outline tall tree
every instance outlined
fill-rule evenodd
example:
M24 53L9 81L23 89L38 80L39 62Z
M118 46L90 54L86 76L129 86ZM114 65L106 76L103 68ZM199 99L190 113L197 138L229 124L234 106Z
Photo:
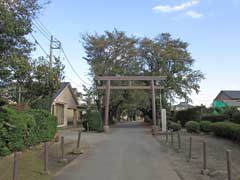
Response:
M152 75L163 75L168 77L161 85L164 87L164 91L166 96L165 100L169 102L173 102L176 98L180 99L184 99L188 101L192 101L189 96L194 90L197 94L200 88L199 83L205 76L198 70L193 70L194 60L188 50L188 43L184 42L179 39L173 39L169 33L163 33L158 36L154 39L145 38L140 41L140 47L139 49L141 60L144 64L144 70L145 74Z
M48 3L48 0L39 1L37 0L2 0L0 3L0 69L0 86L9 86L12 84L18 88L24 89L25 93L24 92L22 96L28 103L32 103L47 96L51 97L58 88L63 77L63 73L64 67L59 59L55 58L54 66L50 69L46 59L42 57L38 58L38 60L31 60L30 54L34 49L34 44L29 41L27 37L33 31L32 24L33 26L33 21L38 15L43 6ZM1 97L4 96L0 89ZM15 97L13 96L16 100L16 92Z
M31 50L32 50L32 43L27 40L26 35L32 32L32 19L35 18L41 7L37 0L1 0L0 3L0 64L0 81L3 83L7 83L8 81L15 80L22 84L23 79L26 75L29 68L27 67L29 63L28 62Z
M83 37L84 43L84 47L87 55L85 58L90 66L90 74L93 78L100 75L133 75L133 74L137 75L140 71L137 56L137 48L138 40L134 37L128 37L124 32L116 30L111 32L107 31L102 35L95 34L91 35L88 34ZM124 102L125 98L127 92L123 90L117 90L111 93L117 94L115 97L111 96L110 102L111 100L110 113L114 116L116 116L116 113L119 106ZM97 98L96 100L98 105L98 109L102 111L102 107L100 105L104 102L103 96L104 92L97 92ZM112 82L117 84L121 84L124 82ZM97 81L94 81L94 86L96 86ZM96 87L91 89L96 91ZM96 94L95 92L91 94Z
M85 58L90 66L90 75L94 78L100 75L123 75L160 75L167 76L167 80L161 83L164 88L164 95L162 98L165 104L172 102L177 98L190 100L190 94L194 91L199 92L200 87L199 83L204 77L200 71L193 69L194 60L188 50L188 43L184 42L179 39L172 38L170 34L166 33L161 34L153 39L147 37L142 39L131 36L129 36L124 32L116 30L111 32L107 31L101 35L97 34L84 36L84 47L86 52L86 56ZM131 91L117 90L111 92L115 95L111 95L110 108L110 115L116 116L118 109L125 110L127 105L134 107L135 110L140 110L151 117L151 108L149 92L147 91ZM97 91L98 95L98 100L102 101L102 92ZM119 84L123 85L124 82L113 82L114 85ZM145 84L148 82L136 82ZM96 88L92 88L93 91L96 91ZM96 86L96 80L93 86Z

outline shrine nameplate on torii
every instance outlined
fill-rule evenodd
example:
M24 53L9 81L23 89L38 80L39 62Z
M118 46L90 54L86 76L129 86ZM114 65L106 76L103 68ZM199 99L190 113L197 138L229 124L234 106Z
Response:
M166 80L166 77L164 76L97 76L96 79L98 81L104 81L106 82L104 86L97 86L97 89L101 90L105 90L106 93L105 94L106 98L105 103L105 109L104 124L104 128L105 132L108 132L109 130L109 123L108 125L109 117L109 110L110 92L112 90L121 90L125 89L132 90L151 90L152 96L152 112L153 124L153 128L156 128L156 103L155 90L158 89L163 89L163 87L159 86L155 86L155 81L159 81ZM129 85L123 86L111 86L111 81L129 81ZM146 85L147 86L141 85L133 85L132 86L131 81L150 81L151 83L151 85L150 86Z

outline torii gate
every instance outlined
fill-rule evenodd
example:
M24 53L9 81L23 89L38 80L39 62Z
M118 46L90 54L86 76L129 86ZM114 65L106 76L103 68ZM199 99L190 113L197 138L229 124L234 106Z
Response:
M101 90L105 90L105 98L106 96L105 103L105 107L104 126L104 130L105 132L109 132L109 109L110 91L113 90L121 90L125 89L134 90L140 89L138 90L151 90L152 96L152 110L153 126L153 130L155 130L157 126L156 121L156 113L155 90L158 89L163 89L163 87L159 86L155 86L155 81L161 81L166 79L166 77L164 76L97 76L96 79L98 81L106 81L105 86L97 86L97 89ZM131 84L131 81L150 81L152 85L148 86L135 86ZM129 85L127 86L111 86L111 81L129 81Z

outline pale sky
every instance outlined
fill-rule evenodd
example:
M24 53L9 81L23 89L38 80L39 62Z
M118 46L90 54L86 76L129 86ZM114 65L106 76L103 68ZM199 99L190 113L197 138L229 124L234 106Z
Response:
M239 80L240 74L240 9L240 0L139 0L121 0L117 1L109 0L89 0L85 1L81 0L52 0L51 4L44 9L39 18L52 34L61 41L70 61L83 80L88 81L88 66L83 58L85 54L81 44L81 34L88 33L102 33L106 30L110 31L116 28L132 35L153 37L163 32L168 32L172 34L174 38L179 38L189 43L189 50L196 61L194 68L199 69L204 73L206 78L201 84L201 94L192 96L194 106L200 104L210 105L220 90L240 90ZM70 81L73 87L77 87L81 91L81 82L77 76L72 72L70 66L64 61L66 65L66 81ZM36 28L35 36L47 52L49 52L49 42ZM39 47L33 56L44 55ZM55 55L59 55L56 50Z

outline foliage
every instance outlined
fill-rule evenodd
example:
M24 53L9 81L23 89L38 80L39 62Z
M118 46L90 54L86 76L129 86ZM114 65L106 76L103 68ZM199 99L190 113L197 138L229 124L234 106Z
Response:
M49 67L49 64L44 56L36 60L32 60L30 56L31 53L34 49L34 45L27 37L33 30L32 26L33 22L32 22L38 15L40 11L49 0L44 0L40 1L36 0L18 0L16 1L0 1L0 10L1 14L0 19L0 31L0 84L4 87L0 89L0 95L17 102L17 95L15 90L23 90L21 102L29 104L44 98L47 96L52 96L53 94L59 87L60 82L63 78L63 73L64 67L58 58L55 58L53 67ZM14 93L8 93L3 90L10 86L14 86Z
M227 106L223 108L223 113L221 114L227 118L225 119L230 121L233 117L234 114L239 112L236 107L228 106Z
M32 61L31 65L32 69L31 76L27 82L25 84L25 89L27 92L22 94L24 99L25 97L25 102L29 103L29 104L34 106L32 107L36 109L37 103L44 104L42 103L46 102L48 107L43 109L49 109L50 101L50 99L56 91L60 86L60 84L64 77L63 75L65 66L59 61L56 57L54 62L53 67L50 68L49 65L48 60L42 57L41 57L37 60Z
M0 108L6 104L6 102L1 96L0 99Z
M32 110L24 112L18 113L12 109L7 107L3 107L0 111L0 156L4 156L14 151L19 151L30 146L43 142L50 140L53 138L56 132L56 126L57 126L55 117L52 116L49 112L40 110Z
M174 130L172 131L177 131L181 129L182 127L180 123L178 123L170 121L168 124L168 128Z
M143 70L146 75L163 75L167 76L167 80L162 83L164 90L164 97L169 101L173 101L176 97L181 99L190 100L189 95L193 91L198 93L199 89L199 82L204 78L203 74L199 71L192 68L194 61L187 49L188 47L188 43L180 40L181 39L175 39L168 33L163 33L152 39L146 38L140 39L140 46L139 50L140 54L140 60L143 65Z
M0 116L0 140L1 144L0 149L0 154L6 155L7 152L9 152L23 149L24 147L24 139L25 135L24 133L27 127L25 125L23 116L16 113L13 109L7 108L4 107L1 111Z
M43 110L29 110L25 113L31 114L34 118L36 122L35 132L36 136L36 143L44 142L48 141L52 139L56 133L57 129L57 122L56 118L47 111Z
M46 110L50 112L52 103L53 102L53 98L48 96L45 97L40 99L34 100L33 103L32 101L30 105L32 109L39 109Z
M208 121L201 121L199 122L200 128L200 129L202 132L206 132L207 133L211 132L212 128L211 130L212 124L212 122Z
M214 114L207 114L209 115L204 115L202 118L202 120L206 121L215 122L221 122L226 120L226 116L221 114L216 114L218 115Z
M231 121L234 123L240 124L240 112L236 112L238 113L234 113L232 116Z
M29 61L30 53L32 49L32 43L27 39L26 35L32 32L32 20L36 17L43 5L38 2L38 0L19 0L17 1L0 1L0 10L1 14L0 19L1 24L0 29L0 45L1 43L0 52L0 82L7 82L11 80L15 80L20 84L24 82L28 78L30 69L30 65Z
M181 125L184 127L187 122L190 121L195 121L196 119L200 120L201 118L201 111L200 107L193 107L195 108L186 109L188 110L178 111L175 116L175 121L177 121L175 122L180 121Z
M88 120L84 122L83 125L86 130L87 128L87 122L88 124L89 131L90 130L101 132L103 131L103 123L101 115L98 111L94 110L88 110L86 116L86 120Z
M194 121L191 121L187 122L185 126L188 132L193 133L199 133L200 129L200 126L198 122Z
M90 74L94 81L96 76L106 76L147 75L166 75L168 79L160 84L165 87L165 90L161 92L162 96L162 101L165 107L166 107L168 103L176 98L181 98L188 99L192 91L199 92L199 82L204 78L201 72L192 68L194 61L187 49L189 44L178 39L174 39L170 34L166 33L161 34L154 39L146 38L141 39L134 36L128 36L125 32L119 31L115 29L115 30L111 32L107 31L103 34L92 34L94 35L87 34L83 36L84 46L86 54L85 58L90 66ZM145 90L139 91L134 91L116 90L115 92L118 96L111 96L110 103L110 117L120 118L117 116L127 109L129 104L137 110L141 111L145 114L149 114L149 118L151 115L151 100L149 95L149 91ZM103 93L96 91L96 85L99 83L95 80L94 83L91 94L96 96L92 99L97 101L98 110L102 112L101 102L103 101ZM127 82L117 81L119 82L113 82L113 85L128 85ZM137 85L149 85L148 82L133 82Z
M230 139L235 141L240 142L240 125L238 124L233 123L229 122L217 122L212 125L212 130L216 136L217 136Z

